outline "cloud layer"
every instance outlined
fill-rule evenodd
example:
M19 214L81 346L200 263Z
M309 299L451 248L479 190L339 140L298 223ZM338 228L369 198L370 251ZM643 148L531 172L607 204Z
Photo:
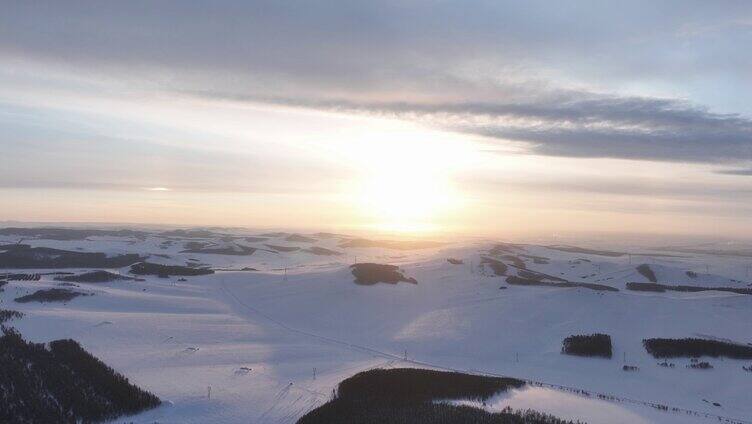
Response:
M369 113L419 121L451 130L483 136L492 139L519 141L527 143L530 151L537 154L568 157L614 158L682 162L709 163L735 162L752 159L752 121L737 114L717 114L684 101L645 97L621 97L573 91L556 94L537 91L531 100L512 103L496 102L421 102L356 102L344 100L263 99L271 102L348 112ZM223 95L200 93L205 96L218 97Z
M568 157L596 157L715 163L751 161L752 108L740 99L752 97L752 55L745 54L743 46L752 44L752 5L748 2L633 2L622 4L584 1L561 4L549 2L354 2L350 1L316 2L230 1L220 2L17 2L0 16L0 59L25 60L62 66L95 78L122 79L145 87L223 97L390 115L499 140L524 141L532 153Z

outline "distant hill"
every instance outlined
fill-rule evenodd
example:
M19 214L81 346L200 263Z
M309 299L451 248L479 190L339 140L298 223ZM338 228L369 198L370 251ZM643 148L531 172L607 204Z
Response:
M106 237L129 237L142 238L146 237L149 233L144 231L128 230L111 230L89 229L46 228L27 228L9 227L0 229L0 235L8 236L13 235L21 237L31 237L52 240L83 240L89 237L95 236Z
M105 253L71 251L42 247L33 248L28 245L17 244L0 246L0 268L118 268L131 265L142 260L141 256L137 254L126 254L108 257Z

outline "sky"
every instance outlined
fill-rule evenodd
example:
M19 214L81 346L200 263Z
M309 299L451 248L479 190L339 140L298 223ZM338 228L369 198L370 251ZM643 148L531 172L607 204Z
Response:
M0 221L137 223L389 232L405 234L550 235L577 233L646 233L752 238L752 49L752 3L747 1L283 1L0 1Z

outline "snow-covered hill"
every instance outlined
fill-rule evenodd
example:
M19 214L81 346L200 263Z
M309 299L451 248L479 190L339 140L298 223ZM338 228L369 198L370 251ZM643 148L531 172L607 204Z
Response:
M53 240L26 234L22 244L81 252L102 252L111 257L136 252L148 263L214 269L214 274L191 277L140 276L136 279L69 286L65 288L95 294L61 303L16 303L13 299L39 289L61 287L54 275L41 275L39 281L10 281L0 295L0 308L23 311L26 316L12 324L29 340L39 342L70 337L137 384L171 403L127 420L137 422L290 422L329 399L338 381L370 367L427 366L506 375L539 382L613 395L623 401L609 403L608 409L623 411L602 416L582 414L592 422L710 422L714 419L659 411L631 401L643 401L752 422L752 409L748 393L752 385L752 374L741 369L751 361L712 358L713 370L688 370L689 359L677 359L675 368L660 367L641 345L649 337L712 337L742 343L752 343L752 296L715 291L650 293L626 290L626 283L656 281L660 283L712 287L748 287L749 257L635 249L630 251L468 241L439 244L363 242L345 236L278 233L261 235L239 231L88 236L78 239ZM574 357L560 354L562 340L570 334L609 333L614 343L612 360ZM355 285L350 264L368 262L396 265L417 283ZM572 402L544 391L512 396L499 402L538 402L552 413L582 409L598 409L595 400L579 397ZM589 283L611 287L619 291L595 290L585 287L507 285L508 275L545 282ZM83 272L87 269L4 269L10 273ZM1 233L0 245L18 242L23 237ZM499 275L484 257L502 263L507 271ZM107 271L133 277L128 266ZM624 363L639 367L639 372L623 372ZM643 264L654 274L650 279L638 269Z

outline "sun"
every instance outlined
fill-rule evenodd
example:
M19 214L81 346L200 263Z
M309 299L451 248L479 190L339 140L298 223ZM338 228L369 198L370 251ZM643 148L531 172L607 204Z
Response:
M374 226L380 230L396 232L424 232L436 229L436 220L440 214L451 206L452 200L452 189L446 180L441 176L425 172L412 172L408 173L396 172L383 172L372 176L365 181L361 195L361 205L375 221Z
M459 207L459 197L453 183L453 169L452 154L436 145L412 141L400 143L386 148L383 143L381 149L370 151L358 187L358 203L371 228L380 231L400 233L425 233L434 232L441 229L441 221L447 213Z
M358 120L351 131L345 131L327 140L334 145L329 150L330 154L337 155L352 173L349 178L343 179L340 191L344 196L344 205L352 210L351 225L356 228L409 235L415 233L423 234L441 232L454 225L455 218L462 214L465 201L456 183L476 161L476 145L462 136L392 119L368 117Z

